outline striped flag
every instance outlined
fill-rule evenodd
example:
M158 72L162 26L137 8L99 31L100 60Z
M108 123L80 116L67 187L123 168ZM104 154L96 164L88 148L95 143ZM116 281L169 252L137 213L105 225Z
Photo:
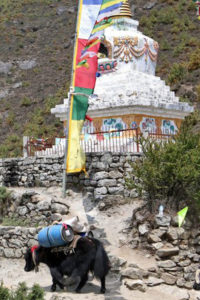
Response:
M89 38L88 39L88 43L87 45L82 52L81 60L85 57L86 52L90 50L92 44L91 41L96 41L96 43L100 42L100 38L102 37L105 27L106 28L113 24L113 20L111 17L116 15L120 13L120 8L123 3L127 1L125 0L103 0L102 3L99 13Z
M97 56L100 44L100 38L103 34L103 30L112 24L112 19L109 17L117 14L121 4L127 0L80 0L79 5L79 12L77 26L77 37L73 63L73 67L74 71L73 76L73 84L74 92L71 99L68 140L68 152L66 169L67 173L77 173L75 172L85 171L85 156L80 145L80 137L86 114L88 107L88 96L92 94L95 86L97 69L98 65Z
M75 47L73 65L74 72L72 85L74 92L71 97L69 125L68 140L68 148L66 170L67 173L73 173L80 172L85 170L85 155L80 146L80 137L86 114L88 107L88 96L92 94L96 82L97 62L97 55L100 43L94 43L90 45L90 50L81 61L80 59L82 50L87 46L87 43L95 24L103 0L79 0L79 14L77 18L77 37Z

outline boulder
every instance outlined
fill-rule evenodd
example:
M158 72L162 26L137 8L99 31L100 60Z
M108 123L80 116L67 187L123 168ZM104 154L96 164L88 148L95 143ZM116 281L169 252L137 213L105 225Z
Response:
M144 235L148 233L149 231L149 225L147 223L139 225L138 230L140 235Z
M109 178L114 179L116 179L123 178L123 174L121 172L117 171L110 171L109 174Z
M102 179L107 179L109 177L109 173L104 171L100 172L98 172L94 174L93 180L97 180L95 181Z
M40 211L46 211L50 209L50 202L45 200L38 202L37 205L37 209Z
M12 67L12 63L8 62L4 62L0 61L0 74L4 74L7 75L10 71Z
M156 215L155 219L155 223L156 227L168 227L170 226L171 218L171 217L167 215L163 215L162 218L160 215Z
M158 236L154 234L150 233L148 236L148 242L152 243L156 243L161 242L161 238Z
M62 215L64 214L68 214L69 210L68 206L67 206L63 204L57 203L53 203L51 206L52 213L58 213Z
M172 255L177 255L179 252L179 248L177 247L170 248L162 247L164 248L160 248L159 251L158 249L156 253L160 258L174 256Z
M178 238L177 228L170 227L167 232L166 235L167 238L171 241L177 240Z
M160 261L156 264L158 264L158 267L166 269L164 268L172 268L176 267L176 263L174 261L170 260L165 260L167 261Z
M147 286L152 287L159 285L165 282L164 281L163 279L150 276L146 282Z
M112 187L117 185L116 179L102 179L98 181L98 187Z
M132 280L128 279L130 280L125 280L124 282L125 286L131 290L138 290L142 292L146 292L146 286L142 280Z
M161 277L164 282L165 283L169 285L174 285L176 283L177 279L177 277L172 275L168 273L163 273L161 276Z
M122 278L124 277L132 279L142 279L143 275L143 270L139 268L131 267L129 267L121 271L121 274Z

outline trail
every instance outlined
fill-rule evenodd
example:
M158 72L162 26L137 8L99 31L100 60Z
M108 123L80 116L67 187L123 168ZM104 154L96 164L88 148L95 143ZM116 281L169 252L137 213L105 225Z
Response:
M55 293L50 293L51 279L49 272L45 265L40 265L39 273L31 272L27 273L23 270L24 266L24 259L17 260L1 258L0 263L0 281L3 281L5 285L10 288L15 288L19 282L25 282L30 288L35 282L45 289L45 299L50 300L53 295L58 296L57 300L95 300L157 300L181 300L180 295L185 291L174 286L160 285L152 288L148 288L145 293L138 291L132 291L128 289L122 283L118 274L110 273L107 279L107 291L105 295L99 294L100 284L97 280L88 281L84 288L82 289L82 293L77 295L71 288L66 291L59 291ZM100 212L96 206L96 204L91 202L88 197L80 192L69 191L66 199L62 200L70 206L70 214L66 217L70 217L78 215L82 223L86 222L95 227L94 233L96 237L103 241L105 247L109 254L122 258L129 263L133 263L146 270L151 267L155 267L155 259L144 251L130 249L127 245L121 246L120 239L124 239L123 229L127 228L130 219L132 215L133 208L140 204L136 201L125 204L121 206L114 206L106 212ZM57 197L60 201L62 198L60 188L34 188L34 191L43 195L43 197L48 196ZM190 291L190 299L197 300L198 292ZM24 188L16 188L19 191Z

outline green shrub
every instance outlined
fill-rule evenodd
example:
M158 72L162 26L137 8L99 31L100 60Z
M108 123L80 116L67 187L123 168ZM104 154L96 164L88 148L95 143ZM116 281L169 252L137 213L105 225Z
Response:
M1 158L12 157L18 157L22 156L22 137L21 139L18 135L12 134L6 138L6 139L0 146L0 156Z
M29 98L25 97L21 100L21 104L20 102L21 106L25 106L26 107L30 106L32 102L31 101Z
M197 101L200 102L200 84L196 87L197 93Z
M154 142L150 140L143 140L141 141L144 157L142 160L133 163L133 171L134 179L132 176L127 182L128 188L137 188L141 194L143 190L148 193L150 209L154 210L154 206L157 199L158 203L163 203L167 206L178 210L186 204L190 206L190 211L197 214L200 210L200 195L199 191L200 173L200 121L200 112L195 112L184 121L181 127L181 130L178 136L168 142L162 143Z
M168 82L171 84L178 82L183 79L186 74L186 69L184 65L182 64L180 64L174 63L171 68L170 71L170 72L168 76Z
M16 290L10 290L2 285L4 284L2 283L1 282L0 289L0 299L3 300L44 300L44 292L43 290L40 286L36 284L31 288L30 293L25 283L23 282L24 283L19 283L19 284Z
M188 69L189 71L196 70L199 68L200 68L200 49L196 49L194 52L193 51L189 57Z
M13 217L4 217L2 223L3 226L15 226L26 227L30 225L28 221L27 220L19 219L19 217L11 216Z
M1 186L0 189L0 215L3 216L6 206L6 205L10 198L10 193L6 188L5 186Z

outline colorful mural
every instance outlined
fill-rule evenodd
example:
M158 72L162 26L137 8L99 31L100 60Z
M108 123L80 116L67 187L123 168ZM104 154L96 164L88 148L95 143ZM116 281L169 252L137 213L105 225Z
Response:
M131 130L132 129L134 129L138 128L138 126L136 122L134 120L130 125Z
M178 129L174 121L172 120L162 120L162 123L161 128L162 134L176 134L178 131Z
M127 127L127 125L123 122L122 118L110 118L108 119L104 119L103 118L102 131L115 130L119 130L126 129Z
M145 117L143 117L142 121L141 121L139 126L141 131L141 132L145 132L156 133L157 128L155 118Z

